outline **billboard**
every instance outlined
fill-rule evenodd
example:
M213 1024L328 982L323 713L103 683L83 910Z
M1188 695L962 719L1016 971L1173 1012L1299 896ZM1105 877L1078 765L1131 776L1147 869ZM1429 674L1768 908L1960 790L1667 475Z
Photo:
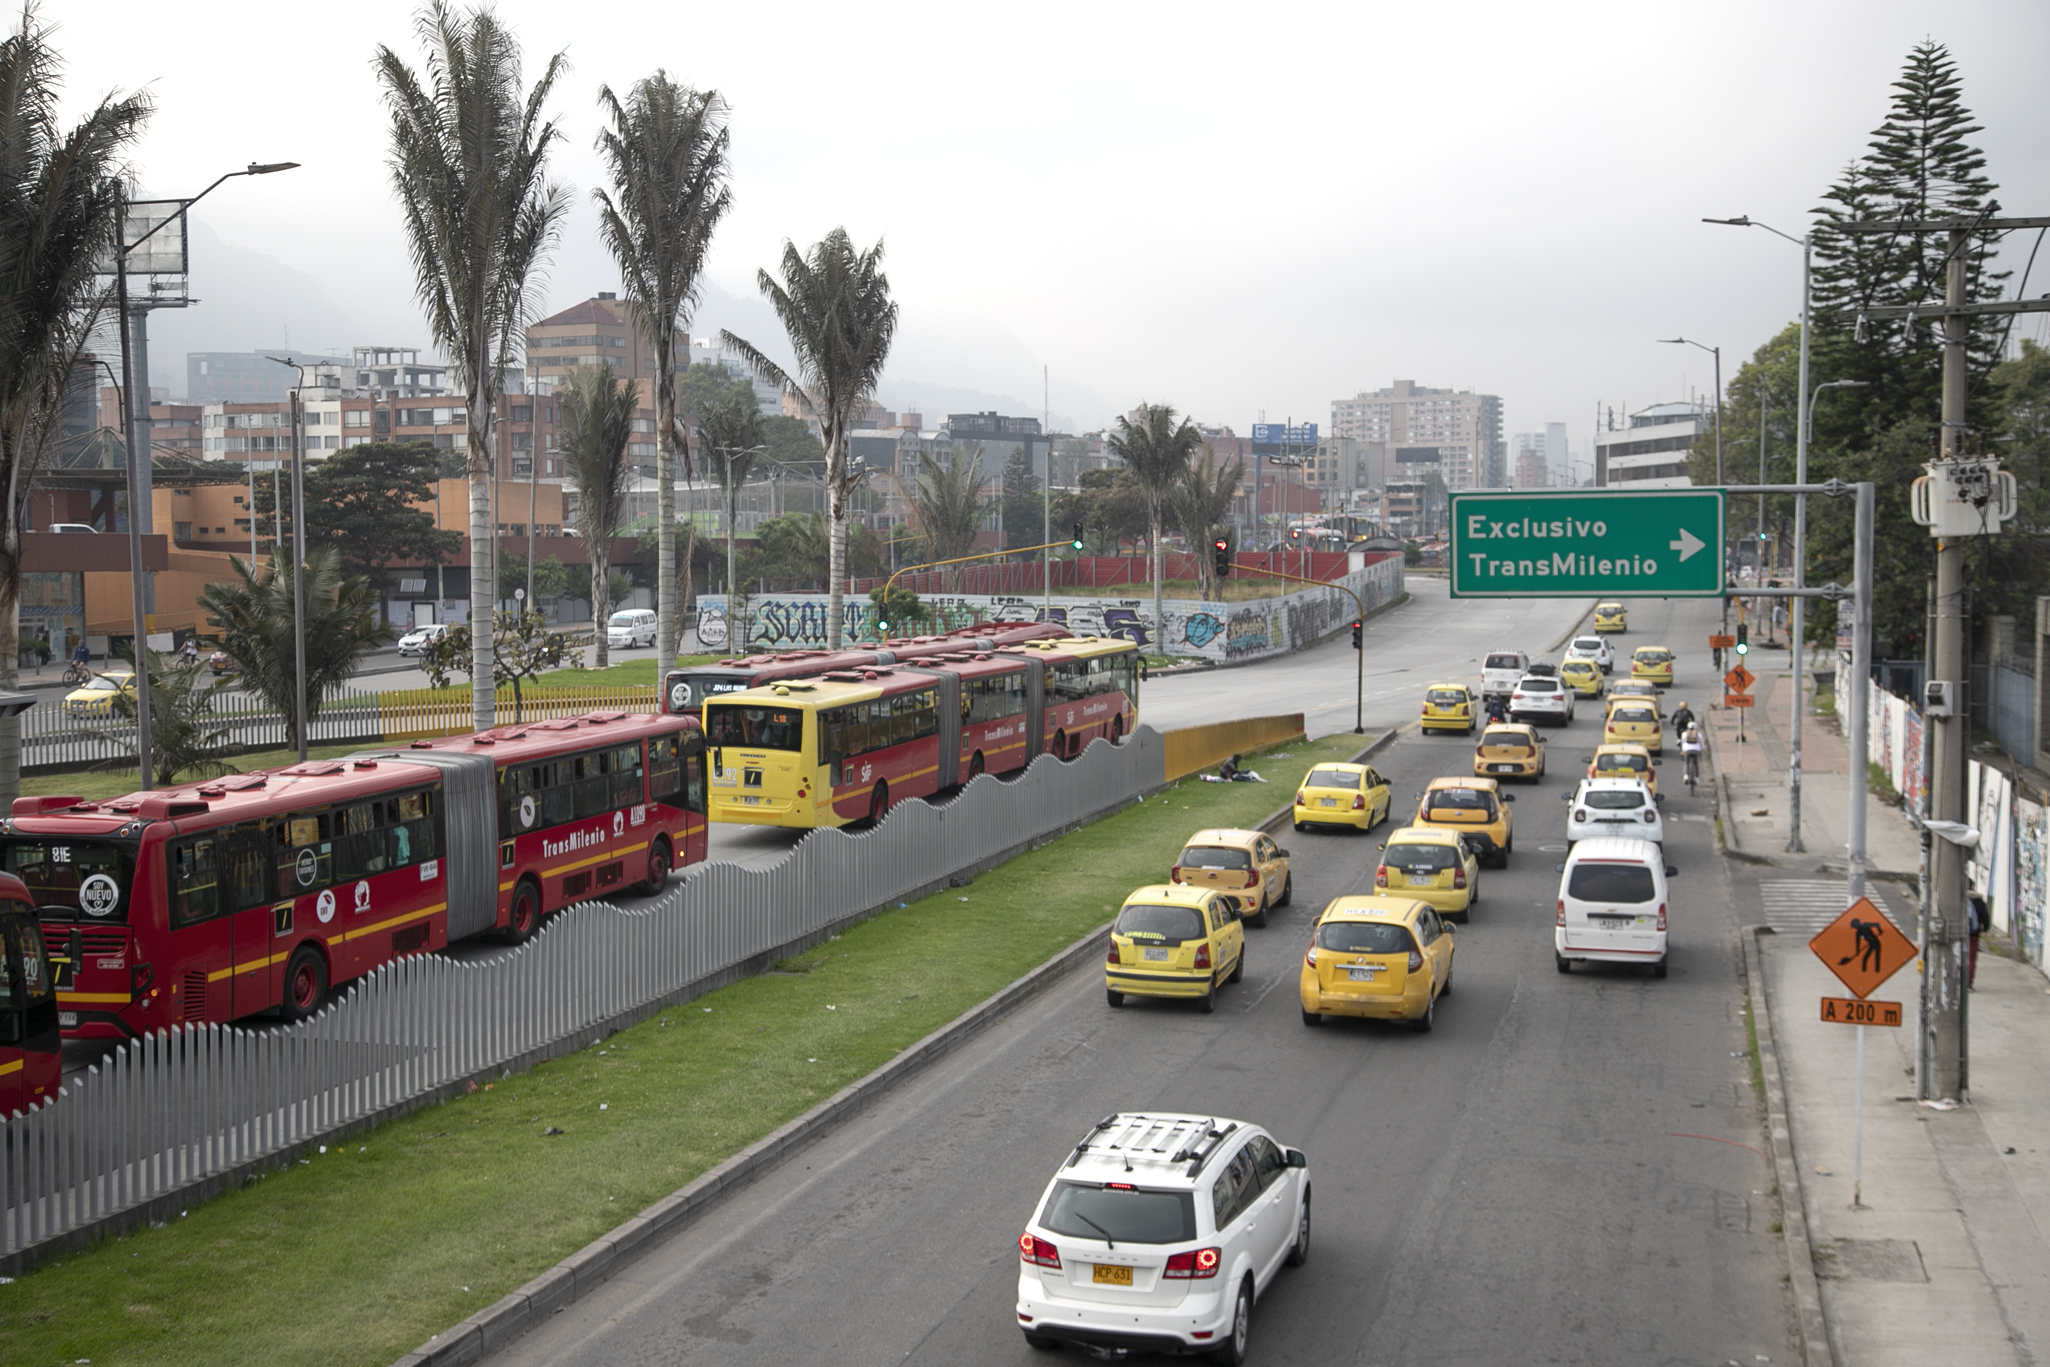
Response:
M163 200L159 201L131 201L124 207L123 242L129 247L127 268L130 275L186 274L188 270L185 212L187 200ZM111 252L106 252L95 263L95 273L105 275L115 274L115 263Z
M1318 445L1318 425L1314 423L1302 424L1279 424L1257 423L1252 426L1252 443L1255 453L1270 454L1286 449L1293 450Z

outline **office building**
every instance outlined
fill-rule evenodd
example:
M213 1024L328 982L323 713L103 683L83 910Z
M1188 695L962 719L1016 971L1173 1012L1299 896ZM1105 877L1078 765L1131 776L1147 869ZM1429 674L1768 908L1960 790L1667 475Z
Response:
M1507 478L1507 454L1502 432L1501 398L1472 391L1426 388L1408 380L1397 380L1388 388L1334 401L1332 411L1333 436L1384 445L1388 454L1386 479L1420 479L1427 473L1436 472L1450 490L1503 486Z
M1623 426L1610 425L1595 434L1594 451L1596 487L1662 488L1691 486L1687 459L1698 438L1712 429L1713 410L1693 402L1659 403L1628 415Z
M297 377L295 370L272 360L265 352L187 352L187 384L184 398L193 403L248 402L274 402L285 400ZM291 358L303 365L349 365L349 358L326 356L295 356Z

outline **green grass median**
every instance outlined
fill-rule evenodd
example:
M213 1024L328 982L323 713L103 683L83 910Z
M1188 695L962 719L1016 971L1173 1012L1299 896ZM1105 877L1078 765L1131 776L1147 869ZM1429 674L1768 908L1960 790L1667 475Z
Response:
M1186 835L1202 826L1247 826L1288 801L1307 766L1355 753L1360 737L1281 745L1254 758L1270 783L1219 785L1191 780L1012 861L974 881L876 916L766 974L734 984L579 1052L354 1137L150 1229L71 1255L0 1287L0 1361L12 1364L72 1363L380 1367L499 1298L625 1219L864 1075L1106 920L1134 885L1163 880Z

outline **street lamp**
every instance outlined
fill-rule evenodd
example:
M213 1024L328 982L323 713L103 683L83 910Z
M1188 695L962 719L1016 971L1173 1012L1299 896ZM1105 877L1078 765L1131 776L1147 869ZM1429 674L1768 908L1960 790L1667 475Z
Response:
M290 392L291 408L293 544L292 563L294 612L295 690L295 725L299 762L304 763L308 758L305 638L305 607L303 577L306 564L305 510L303 471L303 413L301 395L304 379L304 367L291 359L266 356L268 360L295 369L298 378ZM274 554L272 563L274 573L278 557Z
M242 171L226 173L196 195L182 201L179 215L169 215L131 242L127 241L127 195L118 201L114 258L122 367L122 434L128 457L127 482L132 613L134 621L137 746L142 791L152 788L152 737L148 659L148 632L153 587L142 564L142 528L151 515L152 485L149 442L145 439L138 457L131 343L132 322L127 282L128 255L230 178L263 175L296 168L299 163L251 163ZM150 422L147 383L142 398L142 424L146 430Z
M1719 488L1724 482L1724 474L1721 425L1722 421L1722 388L1720 380L1720 349L1683 337L1677 337L1670 339L1658 339L1663 344L1682 344L1691 345L1710 353L1714 357L1715 391L1716 398L1715 417L1716 484Z
M1803 654L1805 627L1805 598L1793 598L1791 655L1794 704L1789 739L1789 838L1786 850L1791 853L1805 853L1800 824L1802 755L1803 677ZM1812 232L1795 237L1742 214L1733 218L1703 218L1703 222L1727 226L1759 227L1802 248L1802 290L1797 395L1808 395L1812 266ZM1794 563L1795 587L1805 587L1805 494L1796 494ZM1807 485L1808 425L1797 411L1796 484ZM1856 756L1851 762L1863 763L1863 756Z

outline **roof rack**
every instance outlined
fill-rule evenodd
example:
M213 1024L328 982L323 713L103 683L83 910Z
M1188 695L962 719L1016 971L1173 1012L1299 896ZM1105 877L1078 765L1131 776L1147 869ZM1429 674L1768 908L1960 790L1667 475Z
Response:
M1099 1121L1076 1147L1067 1165L1071 1167L1092 1153L1122 1158L1126 1171L1134 1171L1134 1159L1147 1162L1173 1164L1189 1163L1187 1176L1196 1177L1221 1143L1240 1127L1233 1121L1219 1128L1216 1119L1181 1116L1152 1116L1136 1114L1114 1114Z

